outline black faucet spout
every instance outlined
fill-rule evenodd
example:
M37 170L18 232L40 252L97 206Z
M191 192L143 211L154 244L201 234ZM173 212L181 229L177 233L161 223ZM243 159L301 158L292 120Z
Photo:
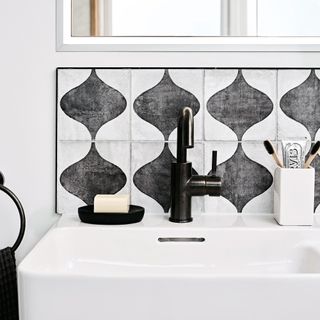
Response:
M192 175L192 163L187 161L187 148L194 148L194 126L192 109L186 106L182 111L178 121L177 140L177 162L171 163L171 204L170 221L180 223L192 221L191 210L191 201L193 196L201 196L205 195L216 196L220 196L221 188L221 178L215 175L216 169L216 151L213 152L212 170L212 174L207 176Z
M182 109L181 114L179 118L177 132L178 130L177 137L177 162L180 163L185 163L187 158L187 148L193 148L194 146L194 123L192 109L188 107L186 107Z

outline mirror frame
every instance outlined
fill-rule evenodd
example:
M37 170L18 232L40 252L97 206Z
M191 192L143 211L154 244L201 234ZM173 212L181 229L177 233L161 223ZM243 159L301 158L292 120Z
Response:
M320 37L220 37L71 37L71 6L72 0L56 0L56 50L59 51L108 52L120 51L121 52L315 52L320 51Z

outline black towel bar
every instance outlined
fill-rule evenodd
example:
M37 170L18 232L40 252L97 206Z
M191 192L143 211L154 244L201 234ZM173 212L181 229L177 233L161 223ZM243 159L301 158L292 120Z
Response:
M26 222L24 210L21 203L14 193L6 187L4 185L4 177L2 173L0 171L0 189L4 192L12 199L16 206L18 210L20 218L20 229L18 237L12 248L13 251L16 251L20 244L21 244L25 231Z

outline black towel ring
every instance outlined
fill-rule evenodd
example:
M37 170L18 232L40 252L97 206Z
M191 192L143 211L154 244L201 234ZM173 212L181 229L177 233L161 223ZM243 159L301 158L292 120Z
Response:
M19 212L20 220L20 229L18 237L12 248L13 252L14 250L15 252L21 243L25 232L26 222L24 210L21 203L14 193L6 187L4 185L4 177L2 173L0 171L0 189L4 192L12 199L16 206Z

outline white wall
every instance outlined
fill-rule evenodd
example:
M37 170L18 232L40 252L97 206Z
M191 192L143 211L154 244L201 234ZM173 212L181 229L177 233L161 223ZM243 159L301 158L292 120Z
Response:
M305 66L319 65L317 53L306 55L281 53L260 54L234 53L120 53L93 53L55 52L55 0L16 0L14 1L2 1L0 15L0 158L0 170L6 175L6 183L19 197L25 207L27 218L27 231L24 241L17 254L19 260L27 253L54 222L58 216L54 214L55 174L55 68L59 66L193 66L275 66L280 64L288 66L296 65ZM14 209L2 195L0 201L0 248L12 244L18 231L18 219Z

